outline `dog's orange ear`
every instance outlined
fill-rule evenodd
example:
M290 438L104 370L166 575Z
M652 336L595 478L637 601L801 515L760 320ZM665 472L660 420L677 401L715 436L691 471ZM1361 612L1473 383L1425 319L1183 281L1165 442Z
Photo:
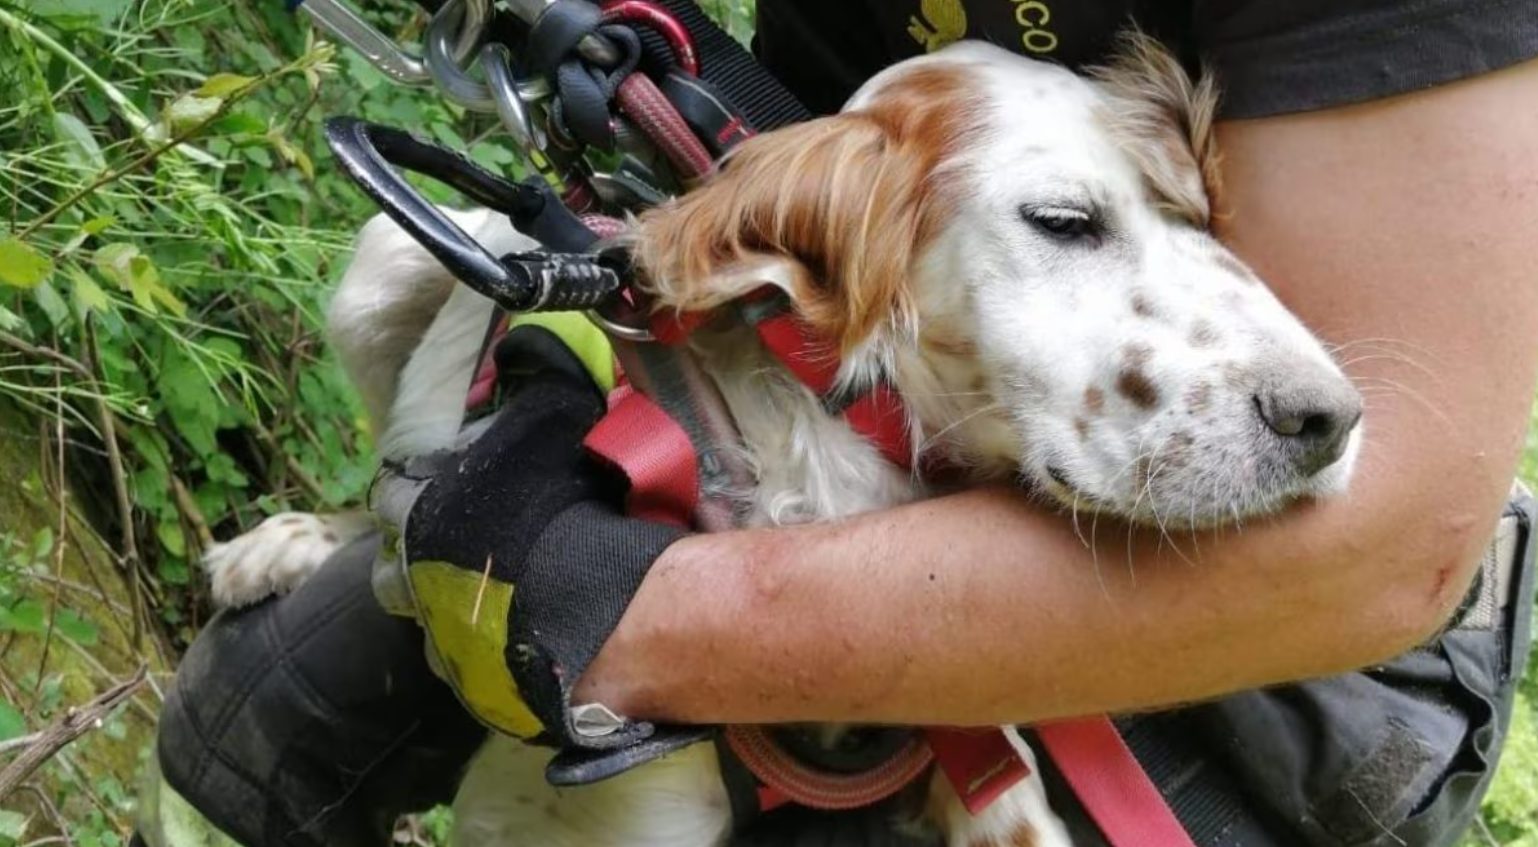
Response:
M635 258L659 307L685 311L707 310L768 284L787 291L802 316L846 350L865 339L884 319L908 316L908 276L917 253L932 237L949 202L937 170L961 137L976 124L968 120L964 78L951 66L916 67L896 80L861 109L796 125L748 140L729 156L719 173L693 193L641 215L631 237Z

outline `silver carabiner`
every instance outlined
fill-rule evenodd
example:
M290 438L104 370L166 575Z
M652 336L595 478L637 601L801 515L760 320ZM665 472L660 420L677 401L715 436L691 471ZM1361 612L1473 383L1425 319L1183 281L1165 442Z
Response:
M463 43L463 35L471 29L466 25L476 5L485 6L487 0L448 0L431 19L426 36L426 66L437 86L447 98L469 110L481 112L497 111L489 88L468 75L464 70L477 58L471 50L462 56L457 53ZM476 37L481 34L477 28Z
M487 78L487 87L503 125L518 144L526 150L544 152L548 141L538 129L529 110L529 101L549 96L550 90L547 82L541 78L520 82L512 72L512 53L504 44L493 42L481 49L481 63Z
M303 9L315 25L365 58L369 63L396 83L411 86L423 86L434 82L428 63L402 49L391 39L366 21L355 11L340 0L298 0L298 8ZM490 0L467 0L468 4L460 16L450 52L457 62L465 62L479 42L490 13Z
M341 0L300 0L298 7L306 12L316 26L363 56L369 63L396 83L411 86L423 86L433 82L430 73L422 60L404 51L392 40L363 19Z

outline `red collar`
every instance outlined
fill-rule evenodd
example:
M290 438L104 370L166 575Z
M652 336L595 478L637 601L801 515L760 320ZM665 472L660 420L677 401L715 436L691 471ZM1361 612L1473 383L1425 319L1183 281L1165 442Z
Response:
M745 297L740 310L743 319L753 326L762 344L792 374L823 401L823 405L833 414L840 414L854 431L877 448L886 459L904 470L911 470L914 458L906 409L899 394L888 384L880 383L852 398L837 389L837 378L841 363L837 349L794 314L778 290L768 289ZM691 312L676 316L660 316L652 322L652 334L661 344L681 344L691 333L714 317L712 312Z

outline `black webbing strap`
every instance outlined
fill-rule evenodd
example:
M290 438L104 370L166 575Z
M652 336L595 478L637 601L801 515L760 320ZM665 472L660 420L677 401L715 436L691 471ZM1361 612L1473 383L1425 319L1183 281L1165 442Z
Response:
M740 44L712 21L699 7L695 0L656 0L692 35L700 61L700 77L727 98L757 131L767 131L810 119L813 115ZM662 37L644 27L637 27L648 54L669 49Z

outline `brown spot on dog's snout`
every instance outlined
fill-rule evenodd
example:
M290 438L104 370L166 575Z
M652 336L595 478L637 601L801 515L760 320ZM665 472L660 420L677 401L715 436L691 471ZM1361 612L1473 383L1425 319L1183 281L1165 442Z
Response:
M1158 390L1140 366L1133 365L1122 369L1116 381L1116 388L1119 393L1140 409L1150 409L1158 404L1160 397Z
M1138 290L1133 293L1130 302L1131 308L1134 314L1140 317L1150 319L1158 317L1159 311L1145 291Z
M1125 368L1137 368L1147 363L1152 357L1154 351L1151 345L1141 342L1130 342L1123 346L1120 351L1122 363Z
M1084 417L1075 417L1073 425L1081 441L1089 439L1089 423Z
M1157 388L1147 374L1144 367L1152 358L1154 351L1152 346L1143 342L1129 342L1120 349L1121 367L1115 385L1117 392L1141 409L1148 409L1158 404L1160 395Z
M1103 411L1104 403L1104 393L1101 389L1092 386L1086 389L1084 395L1084 405L1089 414L1094 415L1098 415Z
M1193 455L1195 439L1189 432L1179 431L1169 437L1161 453L1162 463L1172 468L1180 468L1188 465Z
M1206 348L1214 346L1221 340L1221 336L1217 328L1205 319L1199 319L1193 323L1188 338L1189 345L1196 348Z
M1192 414L1199 414L1208 409L1211 402L1213 387L1209 382L1199 381L1193 385L1187 391L1184 398L1188 409Z

